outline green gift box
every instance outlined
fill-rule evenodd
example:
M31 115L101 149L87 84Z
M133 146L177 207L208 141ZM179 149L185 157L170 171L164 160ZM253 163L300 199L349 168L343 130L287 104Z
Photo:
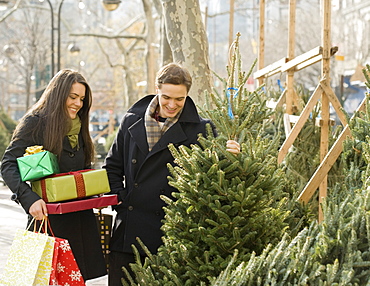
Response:
M17 162L21 177L22 181L31 181L39 179L54 174L59 173L59 166L58 161L56 155L47 151L37 153L17 158Z
M105 169L94 170L90 169L86 170L83 170L72 172L53 175L43 179L32 182L32 190L38 194L45 202L57 202L75 199L78 199L110 192L107 174Z

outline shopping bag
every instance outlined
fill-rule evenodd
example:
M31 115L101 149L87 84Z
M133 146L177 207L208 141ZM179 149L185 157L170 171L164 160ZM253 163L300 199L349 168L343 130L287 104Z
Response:
M73 254L71 248L67 239L64 239L55 237L54 252L52 264L52 268L50 276L49 285L61 285L76 286L85 285L85 283Z
M100 209L99 209L97 213L95 213L96 218L100 235L100 239L103 253L105 260L107 268L108 270L109 268L109 245L111 236L112 228L112 224L113 216L109 214L106 214L102 213Z
M49 284L55 239L44 233L28 231L28 227L26 230L18 229L16 232L15 237L9 251L8 258L4 270L0 279L0 285L13 286L44 286Z

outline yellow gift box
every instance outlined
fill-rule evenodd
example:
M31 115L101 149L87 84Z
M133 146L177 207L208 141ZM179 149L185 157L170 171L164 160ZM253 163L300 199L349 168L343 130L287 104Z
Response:
M110 192L107 174L105 169L94 170L88 169L90 170L83 170L72 172L52 175L40 180L32 182L32 190L38 194L45 202L58 202L68 200L77 199Z

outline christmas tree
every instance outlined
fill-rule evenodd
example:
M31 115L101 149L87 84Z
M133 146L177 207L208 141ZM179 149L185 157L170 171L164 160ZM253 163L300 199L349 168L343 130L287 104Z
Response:
M247 73L242 71L237 38L235 42L231 63L228 69L228 79L224 81L224 89L222 93L215 92L207 95L207 104L202 110L203 114L212 120L218 130L218 136L214 137L209 126L208 136L199 138L200 145L194 145L189 148L181 145L178 149L171 145L169 147L175 159L176 166L168 165L171 173L169 183L179 191L173 194L175 201L163 196L167 204L163 226L164 242L155 256L147 251L148 257L143 265L139 260L131 267L136 274L135 282L125 270L127 277L123 285L207 285L225 269L233 257L236 264L250 260L252 253L260 254L268 244L278 244L288 226L286 221L289 214L288 206L289 194L284 192L287 180L283 171L277 164L278 136L273 136L265 131L270 122L271 112L266 106L266 98L261 90L250 92L244 86L253 68ZM241 153L237 155L230 154L225 148L227 139L238 140L241 145Z
M329 194L323 205L324 221L319 224L315 219L311 224L292 239L287 233L278 245L267 247L261 255L253 255L249 260L242 263L235 268L235 261L230 262L229 267L211 284L215 286L230 285L370 285L370 256L369 252L370 244L370 184L369 180L370 172L370 138L368 134L370 123L369 117L370 107L369 95L367 95L366 111L357 113L350 122L353 137L346 140L342 157L345 167L342 172L347 175L346 183ZM370 78L366 76L369 89L370 87ZM364 72L370 74L370 66Z

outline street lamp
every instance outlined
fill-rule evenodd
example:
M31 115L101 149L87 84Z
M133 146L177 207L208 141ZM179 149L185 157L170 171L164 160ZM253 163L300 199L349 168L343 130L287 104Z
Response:
M55 70L54 43L54 32L55 28L54 21L54 9L52 4L50 0L47 0L48 3L50 8L51 14L51 77L55 76L54 75ZM60 49L61 44L60 29L61 23L60 25L61 20L60 17L62 5L64 1L65 0L61 0L58 7L58 24L57 29L56 29L58 33L57 36L58 43L57 58L57 69L60 70L60 66L61 48ZM39 0L40 3L44 2L44 0Z
M105 9L109 11L112 11L117 9L121 2L121 0L102 0L102 3Z
M57 28L55 28L54 21L54 9L52 4L50 0L47 0L48 3L50 8L51 14L51 77L53 76L55 71L54 38L54 30L57 30L57 67L58 71L60 70L61 66L61 36L60 37L61 29L61 9L64 2L64 0L59 1L58 9ZM118 7L121 2L121 0L101 0L103 5L106 10L111 11L112 11L118 8ZM0 7L2 2L4 2L8 3L10 1L8 0L0 0ZM39 0L39 2L43 3L45 1L43 0ZM81 2L81 0L79 6L80 8Z
M12 57L10 56L14 55L15 51L13 47L10 45L6 45L3 47L3 51L7 57Z
M7 7L9 3L9 0L0 0L0 11L4 11L9 7Z
M80 48L74 43L72 43L68 45L68 50L73 54L78 54L80 52Z

